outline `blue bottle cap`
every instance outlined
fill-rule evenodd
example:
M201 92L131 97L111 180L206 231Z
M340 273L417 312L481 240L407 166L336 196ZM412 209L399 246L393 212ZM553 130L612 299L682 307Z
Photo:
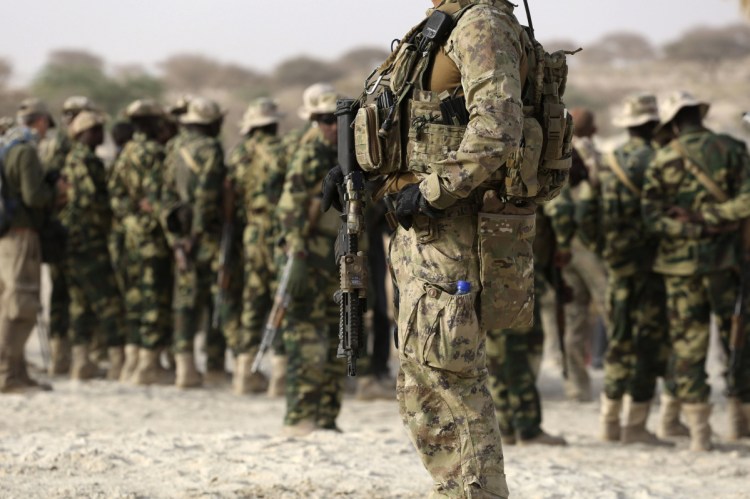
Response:
M457 286L457 294L461 295L468 294L471 292L471 283L467 281L458 281Z

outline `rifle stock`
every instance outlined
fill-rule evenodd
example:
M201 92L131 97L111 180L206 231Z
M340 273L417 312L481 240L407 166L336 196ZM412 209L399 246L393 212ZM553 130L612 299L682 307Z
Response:
M222 312L230 282L229 266L231 259L232 246L234 235L235 192L233 184L229 179L225 179L223 190L223 223L219 259L219 267L217 277L217 291L214 297L211 326L215 330L221 326L222 318Z

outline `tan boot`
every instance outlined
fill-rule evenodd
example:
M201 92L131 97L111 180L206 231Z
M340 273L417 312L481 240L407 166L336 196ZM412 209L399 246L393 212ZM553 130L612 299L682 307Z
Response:
M518 442L521 446L535 445L558 446L567 446L567 442L564 438L547 434L544 430L540 430L540 433L536 436L530 439L519 439Z
M267 392L269 397L284 397L286 394L286 383L287 361L287 357L284 355L274 355L271 360L272 368L272 373Z
M650 409L651 402L634 402L630 396L626 396L624 405L625 409L625 419L621 434L621 443L625 444L640 443L659 446L673 446L674 444L670 442L659 440L657 436L647 430L646 425Z
M72 349L71 379L82 381L101 377L101 374L96 364L91 361L89 357L89 347L86 345L75 345Z
M223 370L212 370L206 371L203 375L203 385L209 388L226 388L232 381L230 374Z
M176 367L176 375L175 386L183 389L200 387L202 384L202 378L195 365L194 355L191 353L178 353L175 355Z
M657 429L657 434L658 438L663 439L674 437L688 437L690 434L689 428L680 422L680 417L681 403L678 399L666 394L662 394L661 398L660 419L659 425Z
M109 365L106 377L107 380L115 381L119 380L124 363L124 351L123 347L110 347L108 350L108 357Z
M621 436L620 419L620 415L622 407L622 400L613 400L608 398L604 392L600 395L601 405L600 419L601 427L600 440L607 442L615 442L619 441Z
M122 367L119 379L120 383L128 383L132 381L132 377L138 364L139 356L139 346L134 344L126 344L124 351L125 359Z
M727 436L727 440L732 441L737 441L749 434L748 429L748 421L743 411L743 406L741 402L738 398L733 397L728 399L729 431Z
M712 406L706 403L699 403L695 404L683 404L682 408L685 414L690 432L691 441L690 446L690 451L710 451L713 447L711 441L711 435L712 431L709 422Z
M251 369L254 359L254 355L247 353L238 356L235 365L235 370L232 382L234 394L243 395L253 393L262 393L268 390L269 383L265 376L260 372L252 373Z
M517 443L517 438L515 432L505 431L505 432L501 430L501 441L504 446L515 446Z
M369 401L380 399L385 400L391 400L395 399L395 391L387 389L375 376L368 375L358 378L355 398L358 400Z
M741 404L741 409L745 420L747 424L747 430L745 434L744 433L744 437L749 438L750 438L750 403L745 403Z
M303 420L293 425L285 425L282 431L282 435L286 437L303 437L308 435L318 429L316 422L311 420Z
M157 350L151 350L144 348L140 348L138 352L138 357L137 366L131 380L135 385L145 386L154 384L163 385L170 385L175 383L175 376L168 370L161 368L160 361L160 352Z
M64 337L58 337L50 339L50 349L51 361L48 370L49 376L65 375L69 373L71 365L71 346L69 340Z

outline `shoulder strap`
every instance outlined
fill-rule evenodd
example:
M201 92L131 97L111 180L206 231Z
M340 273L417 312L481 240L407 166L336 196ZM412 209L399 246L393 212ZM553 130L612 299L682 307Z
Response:
M610 165L613 172L617 177L635 196L640 197L642 193L641 189L637 187L627 174L620 163L618 157L614 151L610 153Z
M181 157L186 164L192 171L196 175L200 175L200 171L201 171L200 167L192 156L185 147L181 147L179 151Z
M727 202L730 198L714 181L707 172L702 169L689 155L683 144L677 139L672 140L671 145L673 146L683 159L686 169L720 202Z

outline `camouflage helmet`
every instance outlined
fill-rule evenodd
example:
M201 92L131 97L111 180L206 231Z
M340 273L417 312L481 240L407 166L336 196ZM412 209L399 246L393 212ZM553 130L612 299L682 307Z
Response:
M82 111L72 121L68 128L68 133L71 138L75 138L83 132L97 126L103 126L106 121L105 115L95 111Z
M55 122L45 102L37 98L28 98L23 100L19 106L17 113L17 119L22 119L32 115L44 115L48 117L51 127L55 127Z
M661 101L659 113L661 123L660 128L664 127L672 121L682 109L690 107L699 107L702 118L706 116L710 108L710 104L706 102L698 100L694 95L686 91L678 91L671 94L665 99Z
M172 104L167 106L166 111L168 114L176 118L186 113L190 102L194 97L189 94L183 94Z
M216 102L205 98L197 97L190 100L186 113L180 116L180 123L185 124L209 125L216 122L224 117L224 113Z
M316 107L321 95L334 92L335 90L331 84L327 83L316 83L307 88L303 93L303 106L298 109L298 116L303 120L308 121L312 114L311 109Z
M643 93L630 96L625 101L621 113L613 119L614 126L622 128L628 128L640 126L650 122L659 122L659 111L656 97L651 94Z
M125 111L125 115L129 118L146 117L160 117L165 114L162 106L152 99L139 99L129 104Z
M239 125L241 134L244 135L254 128L257 128L277 123L284 117L284 113L281 113L278 108L278 104L275 100L268 98L259 98L252 102L247 109Z
M71 96L64 101L62 108L63 113L70 114L76 114L82 111L87 110L89 111L96 110L96 106L94 104L89 98L82 96Z

